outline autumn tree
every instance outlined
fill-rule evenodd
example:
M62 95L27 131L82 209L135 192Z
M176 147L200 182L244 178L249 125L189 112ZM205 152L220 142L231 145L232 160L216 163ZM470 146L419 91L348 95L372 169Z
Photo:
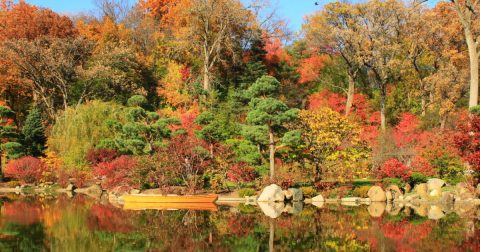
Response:
M480 3L478 1L464 0L450 0L452 6L456 12L461 23L463 27L465 39L468 48L470 64L470 87L469 106L470 108L478 105L479 87L479 59L480 55L479 48L479 29L478 24L479 16L478 12L480 7Z
M282 137L287 130L285 124L296 119L298 110L289 108L286 104L276 98L277 97L280 84L274 77L268 76L263 76L256 81L247 91L247 95L251 99L249 105L249 111L247 115L247 120L248 124L254 127L266 127L266 133L268 133L270 178L272 180L274 179L275 171L275 155L277 148L278 139Z
M303 150L304 157L308 160L313 168L316 180L319 180L328 170L328 163L342 161L341 167L348 170L341 170L337 168L330 170L331 174L339 178L350 176L354 175L355 171L354 169L361 160L368 158L368 150L365 145L360 139L360 127L338 113L326 107L314 110L302 110L299 114L299 119L300 123L298 128L301 130L301 142L300 149Z
M46 37L30 41L25 40L9 41L5 42L0 53L0 57L7 59L21 71L23 78L30 82L30 87L33 92L35 101L43 105L50 119L54 118L59 108L66 109L70 104L73 92L79 89L81 94L89 88L86 86L79 87L75 85L78 79L78 70L81 69L88 58L92 49L92 44L88 41L82 38L70 39L65 39ZM83 100L86 97L80 96L79 100Z

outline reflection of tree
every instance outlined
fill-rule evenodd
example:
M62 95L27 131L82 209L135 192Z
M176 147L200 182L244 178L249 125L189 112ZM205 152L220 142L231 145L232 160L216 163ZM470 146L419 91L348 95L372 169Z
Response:
M19 224L14 222L8 222L2 227L0 231L1 235L0 240L0 251L46 251L47 249L44 243L45 235L44 228L43 224L39 223L32 224L28 225Z

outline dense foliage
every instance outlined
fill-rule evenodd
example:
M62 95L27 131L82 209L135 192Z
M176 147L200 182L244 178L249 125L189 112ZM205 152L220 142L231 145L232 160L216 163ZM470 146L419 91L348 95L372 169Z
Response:
M356 3L334 2L305 18L301 36L289 41L288 31L274 13L264 15L270 8L262 4L249 9L239 0L172 1L144 0L130 5L123 1L98 0L99 15L69 17L19 1L0 0L0 153L7 177L28 182L55 180L64 185L71 178L79 184L91 184L99 179L106 188L125 186L139 188L155 187L221 190L242 185L262 185L268 181L277 182L285 187L297 184L322 187L325 180L341 181L365 178L422 181L427 177L438 176L452 183L477 180L480 172L480 119L478 103L478 70L477 15L463 15L472 7L461 1L441 2L430 9L420 3L410 4L395 0L374 0ZM39 176L38 170L44 166L46 175Z

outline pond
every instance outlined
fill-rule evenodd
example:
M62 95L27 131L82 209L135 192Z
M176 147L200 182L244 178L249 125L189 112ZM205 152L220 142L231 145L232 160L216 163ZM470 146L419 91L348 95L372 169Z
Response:
M480 230L479 209L472 206L461 209L454 209L434 220L408 208L403 208L399 211L385 212L378 217L366 206L352 207L328 204L319 208L312 205L301 206L294 214L284 213L274 219L267 217L259 207L240 204L236 206L218 206L217 211L173 210L145 210L141 211L125 210L111 204L80 195L70 198L64 195L52 199L15 195L1 196L0 235L0 251L190 251L480 251Z

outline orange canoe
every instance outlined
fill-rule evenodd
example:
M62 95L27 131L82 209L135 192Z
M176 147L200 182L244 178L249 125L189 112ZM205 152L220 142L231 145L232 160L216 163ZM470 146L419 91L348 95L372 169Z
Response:
M133 194L131 195L127 195L123 196L123 201L124 199L125 204L130 203L213 203L218 199L218 195L214 194L206 195L151 195Z
M212 211L216 211L218 210L217 206L213 203L153 203L131 202L125 202L123 209L128 210L146 210L150 209L159 210L191 210Z

